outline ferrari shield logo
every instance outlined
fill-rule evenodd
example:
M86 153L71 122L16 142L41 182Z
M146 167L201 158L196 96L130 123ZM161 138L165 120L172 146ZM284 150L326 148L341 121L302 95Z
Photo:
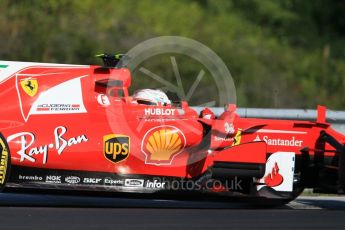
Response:
M36 79L24 79L20 81L20 84L25 93L32 97L35 96L38 90L38 83Z
M233 137L234 141L232 145L233 146L239 145L241 143L241 139L242 131L243 130L239 129L238 130L234 138Z

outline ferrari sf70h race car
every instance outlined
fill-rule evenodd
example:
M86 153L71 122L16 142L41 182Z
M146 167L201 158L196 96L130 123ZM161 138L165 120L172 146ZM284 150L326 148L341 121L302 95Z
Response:
M204 108L199 114L184 101L172 102L162 91L151 89L142 89L129 96L128 89L131 84L131 72L125 67L73 65L0 61L0 103L1 107L0 120L0 180L1 190L23 189L91 191L137 194L178 194L197 193L207 197L235 197L273 201L289 202L294 199L306 188L314 188L320 192L335 193L344 193L345 178L344 173L345 136L332 129L326 121L326 108L319 105L317 120L313 122L307 121L279 120L243 118L236 114L236 105L228 104L220 116L215 116L210 108Z

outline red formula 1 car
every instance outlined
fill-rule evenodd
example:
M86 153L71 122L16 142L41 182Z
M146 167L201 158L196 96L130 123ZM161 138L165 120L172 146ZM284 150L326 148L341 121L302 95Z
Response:
M210 109L206 108L199 114L184 102L172 103L163 92L156 90L140 90L130 97L128 90L131 84L131 74L128 69L97 66L67 65L0 61L0 107L0 152L1 156L0 183L2 188L22 188L68 190L82 190L142 193L171 193L196 192L204 196L215 194L227 197L247 197L256 199L289 201L295 198L307 187L330 193L343 193L345 181L344 172L345 136L333 130L325 121L326 109L320 105L316 122L240 118L236 113L236 105L228 105L223 114L216 118Z

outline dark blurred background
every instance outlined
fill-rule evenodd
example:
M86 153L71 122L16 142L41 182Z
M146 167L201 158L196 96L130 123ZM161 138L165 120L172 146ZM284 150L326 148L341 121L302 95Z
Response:
M94 55L103 52L124 53L137 44L147 39L164 35L183 36L197 40L214 50L223 60L230 70L236 84L238 105L242 107L258 107L313 108L318 104L324 104L333 109L345 109L345 1L339 0L201 0L146 0L140 1L132 0L100 1L88 0L79 1L57 0L0 0L0 59L5 60L85 64L101 64ZM157 67L159 73L159 65L152 65Z

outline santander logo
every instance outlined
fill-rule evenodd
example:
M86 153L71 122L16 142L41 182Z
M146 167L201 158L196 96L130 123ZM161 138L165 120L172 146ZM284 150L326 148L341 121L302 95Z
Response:
M271 173L268 174L264 179L265 184L270 187L274 187L279 185L283 183L283 177L280 173L279 175L279 168L277 162L275 162L275 164L273 168L272 169Z

